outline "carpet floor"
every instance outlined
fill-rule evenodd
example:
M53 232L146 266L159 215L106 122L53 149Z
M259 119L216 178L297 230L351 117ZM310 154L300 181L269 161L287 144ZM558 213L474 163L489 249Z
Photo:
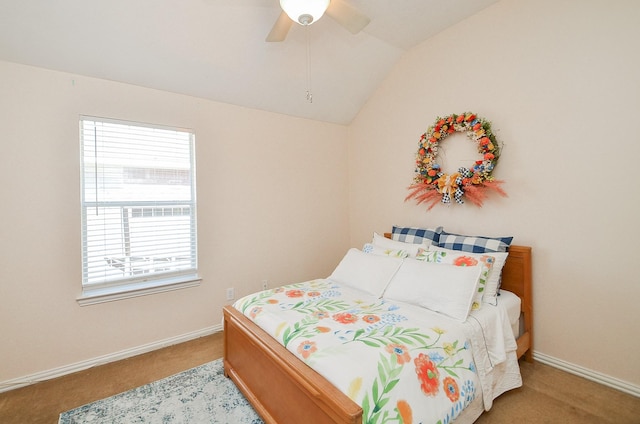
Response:
M221 333L211 335L120 361L99 366L83 371L0 394L0 424L56 424L61 413L150 383L221 358L223 354L223 339ZM524 386L506 393L496 400L491 411L484 413L475 424L511 424L515 423L534 424L640 424L640 398L613 389L543 364L520 362Z

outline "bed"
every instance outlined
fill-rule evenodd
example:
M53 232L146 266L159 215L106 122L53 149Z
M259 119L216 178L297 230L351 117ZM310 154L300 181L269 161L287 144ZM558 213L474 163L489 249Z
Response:
M366 422L363 418L363 408L346 394L292 353L285 346L243 313L232 306L226 306L223 311L224 321L224 365L225 375L232 379L266 423L359 423ZM519 298L520 313L516 321L517 340L513 356L532 362L533 318L531 291L531 247L512 245L502 271L501 290ZM456 422L473 422L491 402L479 398L455 418ZM392 236L387 232L387 239Z

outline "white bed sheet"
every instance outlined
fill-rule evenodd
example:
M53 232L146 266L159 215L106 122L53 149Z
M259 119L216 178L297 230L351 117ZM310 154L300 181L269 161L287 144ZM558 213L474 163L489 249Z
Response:
M516 339L521 335L520 323L521 311L521 299L513 293L505 290L500 290L498 298L498 306L502 307L506 309L508 318L510 323L513 334Z

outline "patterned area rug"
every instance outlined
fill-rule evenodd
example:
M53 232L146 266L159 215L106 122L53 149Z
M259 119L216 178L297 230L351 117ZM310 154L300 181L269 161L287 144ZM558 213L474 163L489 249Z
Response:
M212 362L114 396L73 409L60 415L59 424L109 423L114 424L151 423L175 424L179 423L262 424L263 422L231 380L223 375L222 359Z

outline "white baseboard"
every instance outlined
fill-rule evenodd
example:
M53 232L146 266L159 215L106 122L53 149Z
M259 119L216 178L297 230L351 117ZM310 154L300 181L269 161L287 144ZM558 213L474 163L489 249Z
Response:
M131 357L169 346L212 334L223 330L222 324L221 324L166 339L117 352L45 371L10 380L0 382L0 393L55 378L101 365Z
M533 353L533 358L541 363L560 369L564 371L587 379L595 382L621 391L635 396L640 397L640 386L582 367L548 355L535 351Z
M212 334L223 330L223 325L219 324L214 326L167 339L147 344L72 364L14 379L0 382L0 393L55 378L101 365L131 357ZM621 391L640 398L640 386L588 369L545 354L534 350L533 354L534 359L542 363Z

